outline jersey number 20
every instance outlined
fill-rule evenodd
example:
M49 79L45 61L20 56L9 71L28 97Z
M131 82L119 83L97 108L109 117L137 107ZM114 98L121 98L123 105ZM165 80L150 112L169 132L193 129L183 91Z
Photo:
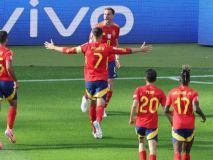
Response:
M147 113L147 110L143 107L146 107L148 104L148 109L150 113L154 113L158 110L159 102L158 98L154 97L152 97L149 101L148 97L144 96L142 96L140 100L141 103L140 108L140 112L143 113Z

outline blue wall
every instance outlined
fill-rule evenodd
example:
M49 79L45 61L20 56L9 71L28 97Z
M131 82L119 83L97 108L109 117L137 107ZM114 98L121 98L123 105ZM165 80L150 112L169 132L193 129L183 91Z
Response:
M206 1L202 1L202 0L200 1L199 10L199 24L198 39L198 43L200 44L209 45L213 45L213 2L212 0Z
M119 43L141 43L145 41L152 43L195 42L197 42L198 22L198 14L199 4L198 0L151 0L130 0L126 1L120 0L83 0L76 2L76 0L65 0L61 1L51 0L40 1L36 0L31 0L31 5L29 0L24 0L20 1L14 0L0 0L0 28L3 29L9 30L10 40L10 44L15 45L38 45L43 44L44 41L52 38L57 44L77 44L86 42L91 28L91 18L97 8L108 5L121 8L117 9L117 12L122 12L122 7L129 9L130 13L127 14L127 18L123 13L116 13L114 20L124 29L120 38ZM81 8L82 12L78 15L84 15L83 10L85 11L85 16L82 16L82 21L78 24L76 24L77 20L73 21L73 20ZM123 28L126 24L130 24L133 23L132 27ZM67 29L72 21L74 22L69 31ZM102 21L102 14L98 19L98 21ZM73 33L71 32L73 28L76 28ZM131 20L131 13L133 16L133 20ZM55 20L55 25L51 22ZM33 16L29 16L35 12ZM58 26L58 31L55 26ZM61 22L61 28L59 26Z

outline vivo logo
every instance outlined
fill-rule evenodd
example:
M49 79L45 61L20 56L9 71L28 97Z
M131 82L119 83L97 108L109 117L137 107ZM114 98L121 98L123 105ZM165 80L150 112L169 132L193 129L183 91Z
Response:
M60 35L64 37L68 37L73 35L73 34L81 23L85 16L87 14L90 9L90 7L81 7L78 12L72 20L67 28L64 26L60 18L52 7L44 7L44 11L47 15L54 26ZM125 25L121 27L120 34L121 36L124 35L128 34L131 30L133 26L134 22L134 18L132 13L130 9L124 6L109 6L112 7L117 11L115 12L121 14L125 16L126 21ZM30 18L29 26L30 30L30 37L38 37L38 25L39 19L38 14L39 10L35 7L39 5L39 0L30 0L29 2L32 7L29 14ZM19 19L24 11L24 8L16 8L11 15L4 26L3 26L2 30L6 30L8 32L12 31L11 30ZM98 21L99 17L103 14L104 8L109 7L107 6L100 6L93 11L91 15L90 22L90 26L93 27Z

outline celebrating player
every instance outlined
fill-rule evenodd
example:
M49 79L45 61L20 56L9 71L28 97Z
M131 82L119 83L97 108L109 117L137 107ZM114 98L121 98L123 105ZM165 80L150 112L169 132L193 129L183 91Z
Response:
M45 48L65 53L66 54L70 54L83 53L85 57L85 65L84 69L85 83L86 92L91 102L90 104L89 115L91 123L93 130L93 134L95 138L102 138L102 131L100 125L103 115L106 96L108 89L108 85L107 81L108 77L108 56L111 54L130 54L134 52L147 52L151 50L151 46L146 46L144 45L140 48L125 48L127 49L113 47L101 42L103 32L100 27L96 27L92 30L93 38L93 43L86 43L80 46L74 48L60 47L54 45L53 42L49 43L50 42L45 42Z
M15 120L16 116L17 104L17 93L16 91L19 86L12 66L12 51L8 48L6 47L8 40L8 35L6 31L0 31L0 105L3 98L3 95L8 101L10 106L9 107L8 115L7 120L7 128L5 132L5 134L9 139L12 143L15 143L16 141L15 137L13 133L13 127ZM0 107L1 109L1 105Z
M206 121L206 118L199 106L198 95L198 93L193 89L189 87L188 86L190 82L190 70L188 65L183 65L182 71L180 77L180 86L171 90L168 95L166 103L165 112L169 120L172 125L172 132L174 151L174 160L181 160L181 153L183 150L183 160L190 160L190 151L194 140L194 136L195 132L194 133L195 123L195 118L194 111L199 115L200 115L202 119L202 123ZM173 108L173 112L172 114L169 110L170 106L174 107Z
M133 98L133 102L130 115L129 124L131 125L135 125L138 136L139 142L139 154L140 160L146 160L146 156L145 137L146 137L148 141L150 154L149 155L149 160L156 160L156 152L158 136L158 108L160 104L164 106L166 101L166 97L163 91L154 85L155 80L156 82L157 75L156 71L152 69L148 69L145 73L145 77L146 85L138 87L135 91L134 94ZM137 116L135 119L135 115L137 109Z
M113 22L113 19L115 12L113 8L105 8L104 13L104 21L101 22L96 25L96 27L101 27L103 31L103 33L101 41L102 43L106 43L110 46L118 47L118 40L119 36L120 28L117 24ZM112 96L113 92L113 79L117 77L116 70L116 68L120 68L119 56L117 55L112 54L109 56L108 73L108 86L109 90L107 93L105 107L106 108ZM86 94L82 97L82 101L81 106L82 112L86 112L87 108L88 100L88 96L87 98ZM92 36L90 36L90 43L92 40ZM104 116L107 116L105 112L104 111Z

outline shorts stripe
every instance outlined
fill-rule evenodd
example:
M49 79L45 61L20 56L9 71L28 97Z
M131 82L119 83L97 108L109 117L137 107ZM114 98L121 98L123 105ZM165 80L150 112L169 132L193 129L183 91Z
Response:
M158 135L158 127L156 130L152 132L147 135L147 140L153 139L154 137Z
M107 92L110 90L107 88L104 89L96 93L93 97L100 98L107 94Z
M15 97L16 93L16 89L14 89L12 94L5 98L9 101L11 100Z
M174 130L172 130L172 134L173 138L174 138L179 141L189 142L192 141L193 137L194 139L195 131L192 131L194 132L190 135L192 136L188 136L190 137L185 138L182 136L174 132Z

